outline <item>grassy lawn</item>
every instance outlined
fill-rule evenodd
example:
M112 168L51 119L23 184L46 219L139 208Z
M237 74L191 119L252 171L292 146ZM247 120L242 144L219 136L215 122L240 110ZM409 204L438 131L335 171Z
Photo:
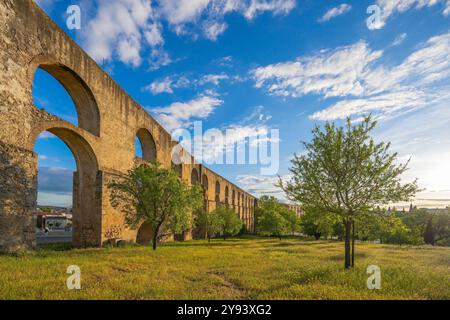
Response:
M0 299L450 299L450 248L406 247L387 245L357 244L356 270L346 272L343 268L343 243L289 239L278 240L250 238L246 239L216 240L209 244L204 241L177 243L167 243L154 252L149 247L134 247L60 251L48 248L18 256L0 256ZM66 287L66 270L69 265L79 265L82 273L82 291L69 291ZM380 266L382 273L382 290L368 290L366 286L366 267L372 264Z

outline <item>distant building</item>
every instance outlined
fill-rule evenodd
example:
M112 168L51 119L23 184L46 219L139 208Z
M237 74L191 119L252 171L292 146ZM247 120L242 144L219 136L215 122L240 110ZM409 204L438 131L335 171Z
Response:
M44 209L38 208L34 213L36 223L36 227L40 230L59 231L67 231L71 230L72 226L72 208L61 208L57 209L47 208Z

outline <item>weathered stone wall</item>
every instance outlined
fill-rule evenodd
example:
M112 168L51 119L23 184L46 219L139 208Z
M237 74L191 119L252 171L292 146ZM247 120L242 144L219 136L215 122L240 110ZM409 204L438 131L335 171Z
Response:
M140 130L146 129L156 150L156 159L166 167L171 167L171 150L176 144L165 130L130 97L66 34L31 0L0 0L0 137L0 250L7 252L35 246L34 224L31 213L36 205L37 157L33 151L35 142L40 133L47 130L62 139L73 152L77 165L77 171L74 176L74 244L79 247L100 245L110 238L119 237L124 240L136 241L137 230L126 229L121 213L111 207L106 186L110 180L128 171L135 163L134 138ZM71 96L77 109L79 126L75 126L35 107L32 96L32 85L36 68L42 68L60 81ZM209 210L214 210L216 202L215 184L220 181L220 202L225 202L225 188L229 187L230 197L233 190L244 198L235 207L245 222L249 231L253 228L252 210L254 199L250 195L204 167L196 164L182 166L182 178L190 183L193 167L198 171L200 177L208 176L208 188Z

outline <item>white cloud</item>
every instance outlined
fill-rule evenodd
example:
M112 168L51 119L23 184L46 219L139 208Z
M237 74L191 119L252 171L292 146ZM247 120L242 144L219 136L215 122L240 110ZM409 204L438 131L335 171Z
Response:
M157 119L164 127L170 131L177 129L190 127L193 119L206 119L213 113L215 108L223 104L223 101L215 97L202 95L188 102L176 102L166 107L154 108L148 110L155 114Z
M212 0L158 0L159 5L161 9L161 12L165 17L170 24L176 25L196 21L202 13L208 6Z
M386 22L390 17L396 13L402 13L407 11L413 9L419 10L427 7L431 7L439 3L442 3L449 0L377 0L377 4L381 9L381 23L377 28L381 28L385 26ZM445 15L446 10L442 13Z
M149 26L148 30L144 31L144 34L148 44L153 47L159 46L164 44L164 39L162 33L162 26L158 23L153 23Z
M206 21L203 26L205 35L208 39L215 41L221 34L225 32L228 26L226 23L220 23L216 22Z
M98 62L109 62L116 59L130 66L137 67L141 65L144 59L142 57L145 51L150 50L149 59L150 70L154 70L173 62L169 55L164 49L163 25L167 23L172 31L179 35L191 35L195 40L200 32L206 38L214 41L227 30L227 25L224 21L224 16L233 12L243 14L249 21L264 12L271 12L275 14L285 14L291 11L295 6L295 0L165 0L118 0L114 1L102 0L96 0L95 5L83 1L83 6L89 6L90 11L84 8L83 12L91 12L96 8L95 15L86 17L86 26L82 28L82 43L87 52ZM50 0L39 0L40 5L47 6L53 2Z
M265 88L269 94L284 96L299 97L309 94L317 94L324 98L337 97L345 97L345 99L337 102L326 109L315 113L311 118L315 120L327 120L342 119L349 116L371 113L379 117L406 112L441 101L449 96L450 92L441 82L450 77L450 60L448 56L450 49L450 33L431 38L410 55L401 63L392 67L385 67L379 60L384 52L371 50L367 44L362 41L350 46L338 48L333 51L325 51L313 56L301 57L296 60L267 66L253 70L252 74L256 82L256 87Z
M160 81L156 81L150 84L150 85L143 88L144 91L150 91L151 93L155 95L163 93L173 93L172 84L172 79L169 77L167 77Z
M256 82L256 87L260 88L264 87L272 95L299 97L309 94L322 94L326 97L331 97L362 94L363 88L360 80L360 76L367 71L371 63L377 59L382 55L382 51L372 51L363 40L353 45L339 48L333 51L324 51L314 56L300 57L295 61L290 61L282 63L274 64L252 70L251 74Z
M249 116L243 118L240 122L226 125L216 129L224 135L225 140L221 139L209 141L206 139L202 141L203 149L202 160L208 163L213 163L219 157L223 157L226 153L235 154L241 153L245 155L248 150L257 151L259 146L263 144L267 144L280 143L280 139L274 136L270 135L271 131L267 123L272 117L265 111L263 106L254 107Z
M198 82L199 85L204 85L210 83L216 85L214 86L218 86L219 85L221 81L230 79L229 78L229 76L225 74L221 73L223 74L211 74L203 76Z
M116 57L121 61L136 67L140 65L142 61L140 54L142 49L142 42L143 32L152 32L153 11L151 6L151 2L144 0L120 0L114 1L98 0L98 8L95 17L91 19L83 30L83 44L90 55L97 61L110 61Z
M206 38L214 40L227 29L227 25L223 21L224 16L233 12L241 14L248 20L252 20L260 14L266 12L270 12L275 15L286 14L296 7L296 0L158 0L162 15L169 23L177 34L187 34L188 24L191 28L197 25L198 20L205 18L204 22L201 26L202 32Z
M149 67L151 71L156 70L162 67L169 65L173 63L173 61L168 53L162 48L154 48L151 53L149 60Z
M157 80L153 82L149 85L142 88L142 90L150 92L154 95L164 93L174 93L174 89L186 88L189 87L193 88L208 87L208 85L217 87L222 83L220 82L228 81L232 83L244 81L238 76L230 76L224 73L218 74L207 74L199 77L199 78L188 79L189 74L185 74L168 76L164 78ZM205 95L211 96L215 96L218 94L211 88L205 91Z
M444 10L443 13L445 16L449 16L450 14L450 0L447 0L447 2Z
M397 46L404 42L406 40L407 36L407 34L405 33L403 33L401 34L395 38L392 44L392 46Z
M287 14L296 7L296 0L252 0L250 1L242 1L238 11L242 12L247 19L251 20L255 18L259 14L265 12L272 12L277 15L282 14ZM227 1L232 4L236 7L236 0ZM247 3L243 5L242 3Z
M47 139L56 138L56 136L51 133L47 131L45 131L41 133L38 137L38 139Z
M267 176L245 175L239 175L237 178L238 185L257 197L260 197L264 195L273 196L283 201L287 200L285 195L282 189L276 186L278 184L279 180L278 176ZM291 179L291 176L287 175L281 177L283 181L287 181Z
M352 8L352 6L344 3L327 11L318 21L321 22L326 22L336 17L344 14L349 12Z

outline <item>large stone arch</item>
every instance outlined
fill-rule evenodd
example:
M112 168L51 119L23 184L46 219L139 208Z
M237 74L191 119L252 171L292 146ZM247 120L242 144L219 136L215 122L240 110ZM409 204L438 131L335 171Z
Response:
M50 123L43 124L34 130L34 141L37 140L39 134L44 131L48 131L62 140L68 147L71 151L75 159L77 168L74 174L73 183L73 245L76 247L101 246L102 230L101 196L98 191L101 189L102 177L96 155L90 144L78 133L74 130L67 127L60 126ZM35 174L37 175L37 169Z
M154 139L150 131L144 128L142 128L137 131L136 136L139 140L141 144L142 148L142 159L146 161L154 162L157 161L157 147Z
M64 88L72 99L76 108L78 119L78 126L96 136L100 136L101 117L98 105L95 97L92 91L83 79L74 71L60 62L56 58L46 55L40 55L31 60L28 72L31 76L30 83L33 83L34 77L37 70L39 69L43 70L56 79Z
M153 239L153 230L150 224L146 223L142 223L137 232L136 240L136 244L137 243L141 245L149 245L152 243Z
M208 212L209 210L209 200L208 196L209 186L209 181L207 175L203 174L201 183L204 195L204 210Z
M193 168L191 172L191 185L193 186L200 183L200 180L198 170L195 168Z
M215 186L215 201L216 207L220 206L221 202L221 185L219 181L216 181Z
M229 205L229 188L227 185L225 188L225 205L228 209Z

